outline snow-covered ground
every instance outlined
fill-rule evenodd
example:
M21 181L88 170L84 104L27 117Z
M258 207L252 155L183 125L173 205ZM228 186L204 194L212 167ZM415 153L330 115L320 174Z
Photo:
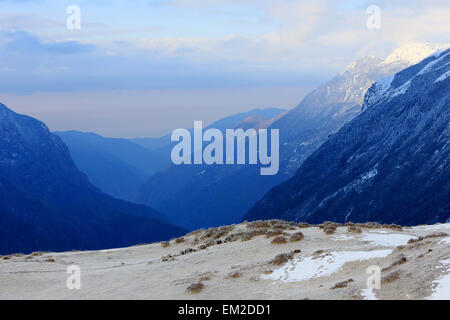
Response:
M262 278L267 279L278 280L286 282L297 282L330 275L337 272L348 262L366 260L385 257L391 254L393 250L374 250L372 251L340 251L323 254L317 257L312 256L303 258L297 258L284 266L274 271L269 275L263 275Z
M169 246L157 243L126 248L82 252L78 251L29 255L13 255L0 258L0 299L305 299L450 299L450 224L405 228L401 231L387 228L362 228L362 233L348 233L347 227L339 226L334 234L326 234L318 227L301 228L296 225L284 225L279 229L273 226L263 229L240 224L223 230L202 231L185 236L183 240L172 240ZM80 268L81 289L68 289L66 284L69 276L67 268L74 265ZM380 271L380 289L368 289L368 278L374 275L368 271L375 267ZM276 230L281 230L287 243L272 244L273 237L265 236ZM195 294L186 290L189 286L199 282L203 283L204 288ZM305 236L301 241L290 242L291 235L301 231ZM274 259L281 254L286 254L284 259ZM425 237L434 233L435 237Z
M434 284L433 293L429 298L429 299L434 300L450 300L450 259L445 259L447 260L442 260L441 263L444 267L447 273L445 274L440 278L435 280L433 283Z

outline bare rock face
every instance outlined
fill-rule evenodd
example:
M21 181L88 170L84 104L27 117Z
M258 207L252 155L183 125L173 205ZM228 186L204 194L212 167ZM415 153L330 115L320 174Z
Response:
M410 225L422 223L446 222L450 216L450 176L449 163L450 141L449 137L450 103L450 49L431 55L419 63L380 81L371 86L364 99L363 112L343 127L306 160L293 178L274 188L248 212L246 219L282 218L312 222L328 220L339 221L373 221Z

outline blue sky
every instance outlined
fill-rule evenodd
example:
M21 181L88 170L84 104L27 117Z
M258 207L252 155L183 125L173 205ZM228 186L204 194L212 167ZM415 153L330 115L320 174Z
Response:
M229 0L37 0L0 0L0 100L17 110L38 117L55 130L77 129L112 136L153 136L166 133L173 128L191 126L194 120L202 120L207 123L225 115L258 107L293 108L307 92L340 71L357 58L367 55L386 56L392 49L405 42L426 41L434 43L450 43L450 6L447 1L375 1ZM381 8L381 30L371 30L366 27L367 7L374 4ZM68 5L78 5L81 10L81 30L68 30L66 26Z

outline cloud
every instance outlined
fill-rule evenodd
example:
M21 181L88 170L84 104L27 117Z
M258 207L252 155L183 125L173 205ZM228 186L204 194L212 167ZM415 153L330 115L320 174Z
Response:
M115 18L107 23L90 18L91 22L78 32L68 33L62 22L38 16L20 15L16 17L0 15L0 28L7 29L0 34L0 80L1 90L73 90L129 88L135 89L158 88L192 88L284 85L299 86L309 81L324 81L360 57L366 55L387 56L392 49L405 42L427 41L448 43L450 32L450 9L445 1L414 1L407 5L398 1L378 0L381 11L381 30L370 30L365 26L368 16L366 9L372 2L318 0L314 1L296 0L216 0L191 0L137 1L135 7L121 0L115 0L115 11L108 7L108 14ZM154 14L153 27L136 18L137 24L114 24L120 17L111 14L137 8L142 11L149 10ZM82 2L82 12L96 11L101 16L106 2ZM158 19L156 13L166 14ZM58 29L58 33L50 32L52 28Z
M248 39L232 37L218 40L194 39L172 39L138 42L117 41L100 45L72 40L68 41L45 41L33 34L23 31L17 31L6 33L0 33L0 92L70 91L87 90L165 89L266 86L286 86L319 81L320 76L309 74L300 74L286 70L280 71L280 68L271 64L270 59L262 57L256 59L254 63L248 63L248 57L260 43L254 42L249 48ZM237 47L242 47L240 54L236 55ZM220 57L215 52L221 52Z
M45 42L41 41L37 36L24 31L15 31L13 32L3 33L3 37L8 41L5 47L5 52L11 52L25 54L39 54L43 53L50 54L69 54L92 51L95 47L93 44L83 44L77 41Z

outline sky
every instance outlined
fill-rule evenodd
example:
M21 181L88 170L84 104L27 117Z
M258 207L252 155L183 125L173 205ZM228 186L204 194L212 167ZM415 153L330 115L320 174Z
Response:
M45 122L53 130L70 130L93 131L106 136L121 137L160 136L180 127L192 127L194 119L208 123L234 113L262 107L277 107L288 109L295 107L308 92L332 77L358 58L369 55L384 57L394 48L409 42L450 43L450 5L447 0L425 1L360 1L234 0L0 0L0 100L16 111L34 116ZM69 29L66 22L73 14L66 9L74 4L80 9L80 29ZM374 18L373 6L379 9L379 29L367 24Z

